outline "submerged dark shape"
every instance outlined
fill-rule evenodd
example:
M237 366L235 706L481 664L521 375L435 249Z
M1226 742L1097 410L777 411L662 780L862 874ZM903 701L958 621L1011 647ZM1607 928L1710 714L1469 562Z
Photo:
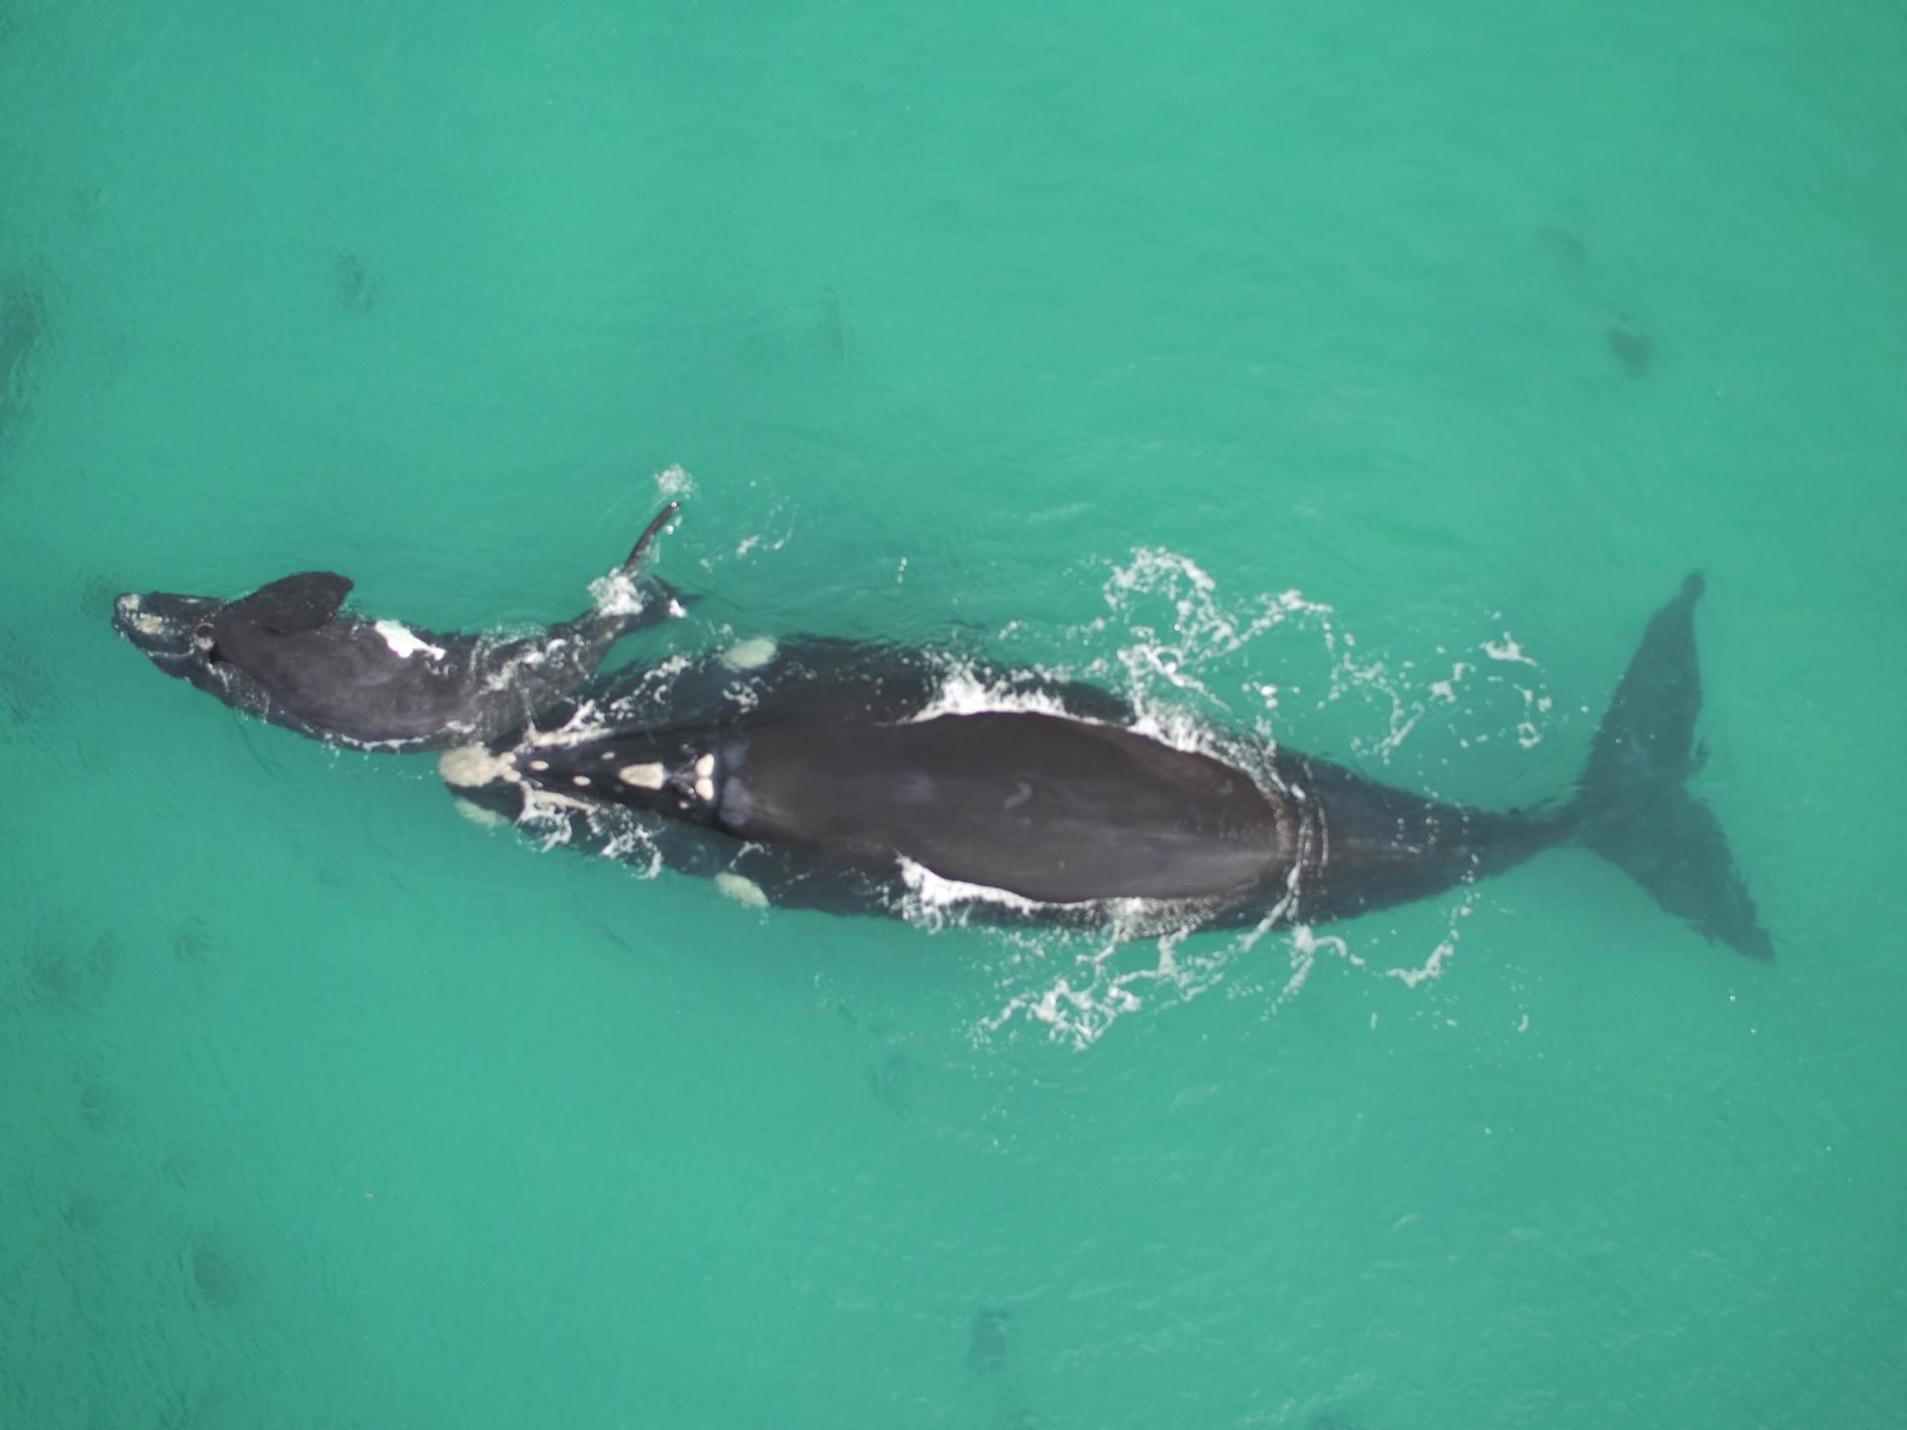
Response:
M1651 336L1624 323L1610 325L1605 332L1606 341L1612 355L1628 377L1639 380L1648 376L1652 367L1654 352L1654 342Z
M1600 727L1572 811L1572 828L1582 843L1632 875L1667 911L1752 958L1775 956L1714 813L1685 787L1702 762L1694 732L1703 699L1693 626L1693 610L1705 587L1700 574L1691 574L1679 595L1651 618L1641 652L1625 674Z
M5 442L12 427L29 412L28 367L31 358L46 336L46 305L40 290L23 271L14 271L0 285L0 444Z
M187 680L231 707L334 745L373 751L412 752L489 739L523 727L591 679L616 640L680 610L678 597L664 582L637 574L646 547L679 507L671 501L650 524L620 567L599 587L604 594L590 610L532 636L438 633L342 610L353 583L331 572L290 575L236 600L162 593L120 595L113 625L163 672Z
M190 1249L188 1261L192 1285L202 1303L215 1308L230 1309L243 1298L243 1280L237 1267L219 1243L209 1236L199 1238Z
M357 255L347 251L338 254L333 266L333 278L336 301L341 309L363 315L372 312L376 303L376 284Z
M997 1374L1005 1368L1009 1359L1012 1318L1011 1313L1003 1309L985 1308L975 1311L970 1323L966 1362L969 1369L980 1374Z
M933 879L988 918L1131 925L1134 911L1173 928L1328 921L1435 894L1574 838L1633 875L1665 909L1751 958L1773 955L1713 815L1686 790L1700 696L1692 622L1701 578L1656 613L1618 689L1574 798L1542 810L1495 812L1439 802L1370 781L1339 765L1213 731L1206 749L1182 749L1138 731L1119 700L1089 686L1020 678L1041 708L952 710L942 702L942 674L924 652L811 640L790 644L744 681L708 658L665 684L652 673L599 687L566 725L446 752L439 768L460 797L552 840L712 877L744 901L844 911L894 910Z

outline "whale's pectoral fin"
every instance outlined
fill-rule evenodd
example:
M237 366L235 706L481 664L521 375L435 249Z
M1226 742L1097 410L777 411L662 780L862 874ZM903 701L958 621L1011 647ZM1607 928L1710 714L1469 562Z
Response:
M1715 814L1685 786L1707 753L1693 735L1703 700L1693 625L1694 608L1703 588L1700 575L1691 575L1679 595L1656 612L1600 726L1575 804L1568 813L1583 844L1629 873L1668 912L1750 958L1770 959L1775 955Z
M289 576L268 584L228 607L227 614L240 616L252 625L280 634L289 634L317 629L335 617L354 584L348 579L330 572L310 572Z
M623 572L632 573L657 535L680 511L680 501L670 500L651 521L639 537L620 568Z

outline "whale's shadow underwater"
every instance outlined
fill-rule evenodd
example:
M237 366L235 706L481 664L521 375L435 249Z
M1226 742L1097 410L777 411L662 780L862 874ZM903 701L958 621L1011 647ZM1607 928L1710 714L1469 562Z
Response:
M560 627L513 659L496 659L490 638L428 635L341 611L345 586L295 591L297 599L224 603L161 595L121 597L116 624L160 666L235 706L331 743L372 750L443 750L439 770L456 795L484 818L512 823L543 841L710 878L744 901L838 912L904 912L927 890L982 919L1101 926L1127 932L1336 920L1422 897L1510 868L1550 847L1574 842L1612 861L1691 928L1754 959L1774 955L1716 817L1686 786L1699 763L1694 730L1702 699L1693 622L1703 582L1695 574L1652 617L1595 736L1583 774L1568 797L1532 810L1493 811L1437 801L1371 781L1340 765L1213 727L1181 746L1139 730L1137 713L1118 695L1088 684L966 663L996 709L949 706L947 659L934 651L804 636L735 653L708 652L597 674L611 643L680 603L651 577L647 604L634 591L636 561L673 506L638 541L611 602ZM175 611L158 638L139 619Z

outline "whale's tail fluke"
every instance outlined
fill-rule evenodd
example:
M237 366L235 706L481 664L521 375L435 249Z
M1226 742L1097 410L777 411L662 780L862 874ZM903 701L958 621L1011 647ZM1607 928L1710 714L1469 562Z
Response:
M1703 699L1693 625L1694 606L1704 590L1700 574L1690 574L1678 595L1655 613L1601 723L1569 817L1580 842L1624 870L1647 890L1663 909L1748 957L1767 960L1775 954L1713 812L1685 786L1702 761L1693 733Z

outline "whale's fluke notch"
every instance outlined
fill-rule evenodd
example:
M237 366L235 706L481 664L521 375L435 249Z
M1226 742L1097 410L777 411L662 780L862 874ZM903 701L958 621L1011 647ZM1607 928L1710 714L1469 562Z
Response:
M1748 957L1770 960L1775 954L1714 813L1685 786L1700 763L1693 734L1703 699L1692 616L1705 586L1700 573L1691 573L1676 596L1655 613L1601 723L1571 812L1580 842L1627 872L1668 912Z

